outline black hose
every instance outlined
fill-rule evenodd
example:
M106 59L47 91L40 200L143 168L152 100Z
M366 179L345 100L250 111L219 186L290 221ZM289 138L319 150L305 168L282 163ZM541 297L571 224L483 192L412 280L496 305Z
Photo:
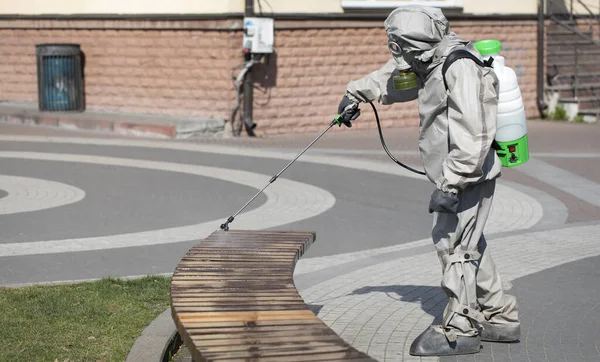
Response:
M241 94L240 90L236 85L237 95L237 102L236 106L232 111L230 120L232 128L232 132L233 136L240 136L242 127L243 127L242 121L240 118L239 129L235 129L235 118L240 108L241 104Z
M421 175L426 175L425 172L420 171L412 168L404 164L395 158L388 149L385 143L379 118L378 113L372 101L367 102L372 106L375 116L382 145L384 149L387 154L395 163L408 170ZM362 97L366 99L364 96Z

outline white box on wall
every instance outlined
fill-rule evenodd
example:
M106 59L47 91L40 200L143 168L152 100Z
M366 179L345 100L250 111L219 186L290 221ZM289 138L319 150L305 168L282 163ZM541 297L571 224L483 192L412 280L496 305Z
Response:
M249 49L251 53L273 53L274 35L274 22L272 18L245 17L244 20L244 26L243 47Z

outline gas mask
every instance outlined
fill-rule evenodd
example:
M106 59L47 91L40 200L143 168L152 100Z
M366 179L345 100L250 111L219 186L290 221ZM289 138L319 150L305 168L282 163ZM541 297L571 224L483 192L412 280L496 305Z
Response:
M392 54L395 62L396 67L399 71L399 74L393 77L394 85L394 89L397 91L404 91L414 89L418 87L416 73L411 70L411 65L415 60L415 55L402 50L397 40L391 35L389 37L388 48Z

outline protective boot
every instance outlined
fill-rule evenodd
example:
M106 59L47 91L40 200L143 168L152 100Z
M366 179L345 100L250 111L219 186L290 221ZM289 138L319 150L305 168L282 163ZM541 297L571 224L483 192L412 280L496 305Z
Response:
M468 354L474 354L479 352L481 347L481 340L480 336L456 336L456 339L452 342L447 338L443 331L441 326L437 325L433 325L418 336L413 342L409 351L410 355L417 356L448 356Z
M480 332L483 340L490 342L517 342L520 337L520 322L519 322L517 301L515 297L507 293L503 290L501 278L490 254L487 250L487 243L484 238L480 244L480 249L482 256L477 276L477 290L478 304L485 318L481 321Z
M482 329L481 332L481 340L489 342L518 342L520 338L520 323L500 324L491 323L487 321L483 321L481 324Z

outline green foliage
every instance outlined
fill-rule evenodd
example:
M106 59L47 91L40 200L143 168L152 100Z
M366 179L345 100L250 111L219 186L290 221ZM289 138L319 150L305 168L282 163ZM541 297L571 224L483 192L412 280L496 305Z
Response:
M554 118L557 120L566 120L568 119L566 110L562 105L558 105L555 110Z
M556 107L554 112L549 112L545 111L544 113L545 119L549 120L553 120L562 121L569 120L567 114L567 112L563 105L559 104ZM580 123L584 122L584 116L582 115L576 115L572 120L572 122L575 122Z
M94 282L68 285L36 286L21 288L0 288L0 347L0 361L124 361L135 340L147 325L169 306L169 292L170 278L150 276L141 279L127 280L109 278Z
M568 119L566 109L561 104L557 105L554 112L552 113L547 114L548 119L555 120L566 120Z

